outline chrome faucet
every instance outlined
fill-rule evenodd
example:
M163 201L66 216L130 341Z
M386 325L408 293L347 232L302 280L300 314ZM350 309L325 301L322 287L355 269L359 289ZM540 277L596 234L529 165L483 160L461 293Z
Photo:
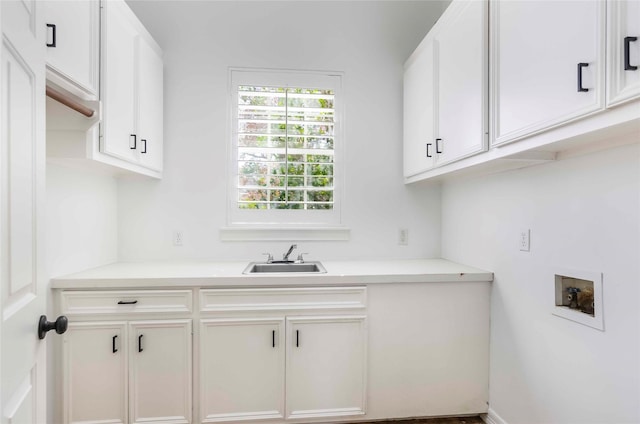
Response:
M298 245L295 244L291 245L287 252L283 255L283 261L289 261L289 256L292 252L292 251L298 247L296 246Z

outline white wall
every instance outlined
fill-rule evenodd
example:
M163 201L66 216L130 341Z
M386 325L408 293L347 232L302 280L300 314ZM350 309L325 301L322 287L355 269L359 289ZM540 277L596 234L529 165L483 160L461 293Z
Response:
M442 251L445 258L493 271L490 385L490 406L506 423L603 424L640 422L640 282L640 147L636 144L598 153L522 170L507 172L473 180L444 184L442 194ZM596 271L604 273L604 333L550 314L554 302L553 275L557 267ZM520 252L518 246L518 234L521 229L531 229L531 252Z
M226 225L226 193L228 87L228 67L255 67L345 71L344 90L346 94L346 176L343 223L352 230L349 242L299 242L300 250L320 259L440 256L439 187L404 187L402 181L402 64L441 13L445 3L404 1L376 2L293 1L285 2L171 2L129 1L132 8L161 45L165 53L165 172L162 181L140 180L118 182L119 253L121 261L170 258L256 259L267 250L279 255L290 243L278 242L221 242L218 230ZM397 245L399 228L409 228L410 246ZM184 247L172 247L172 233L175 229L184 232Z
M47 163L47 227L46 256L48 276L55 277L110 263L117 261L117 183L113 177L89 173L85 170L78 170L54 164Z

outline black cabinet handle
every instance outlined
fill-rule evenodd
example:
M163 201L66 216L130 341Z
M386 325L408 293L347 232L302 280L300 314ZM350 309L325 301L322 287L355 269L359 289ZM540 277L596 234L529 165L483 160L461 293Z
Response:
M132 300L134 301L118 301L117 305L126 305L137 304L138 301L136 300Z
M275 348L275 330L272 330L272 347Z
M119 335L114 335L112 338L112 353L114 353L118 352L118 349L116 347L116 339L118 336Z
M130 149L136 149L137 147L136 134L131 134L130 136L130 140L131 142L131 137L133 137L133 148L130 141Z
M639 66L631 65L630 62L630 43L633 42L637 41L638 37L634 36L629 36L624 38L624 70L637 70Z
M582 85L582 70L584 67L588 67L590 65L587 63L578 63L577 66L577 82L578 92L588 92L589 90L588 88L584 88Z
M426 146L426 157L430 158L433 156L430 153L430 149L429 149L432 144L433 143L427 143Z
M143 150L140 152L143 154L147 153L147 140L145 139L141 139L141 142L145 143L144 144Z
M59 316L56 320L52 322L48 321L46 315L41 315L39 319L38 328L38 333L39 339L44 339L47 332L51 330L55 330L57 334L62 334L67 331L68 324L68 320L66 316Z
M138 338L138 352L143 352L142 344L142 340L143 336L141 333Z
M56 47L56 25L54 24L46 24L46 25L48 28L52 28L52 42L45 45L48 47Z
M436 138L436 153L441 154L442 152L441 148L440 147L440 141L442 141L442 139L440 138Z
M299 330L296 330L296 347L299 347Z

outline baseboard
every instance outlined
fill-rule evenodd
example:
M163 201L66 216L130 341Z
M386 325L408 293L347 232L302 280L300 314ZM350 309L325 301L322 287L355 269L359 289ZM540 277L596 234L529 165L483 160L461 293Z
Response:
M508 424L505 420L500 417L493 409L489 408L487 414L483 414L481 417L486 424Z

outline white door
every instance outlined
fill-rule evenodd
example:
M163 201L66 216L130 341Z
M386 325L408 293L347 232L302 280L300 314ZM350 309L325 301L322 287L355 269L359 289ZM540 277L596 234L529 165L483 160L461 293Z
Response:
M0 414L2 423L30 423L46 421L45 364L46 341L38 339L38 323L40 315L45 313L46 297L46 279L43 256L43 202L45 198L45 140L44 136L45 108L45 78L45 28L38 2L33 0L11 1L1 0L0 5L0 84L0 258L0 365Z
M488 68L487 61L487 41L488 10L486 1L475 0L454 2L447 8L447 21L441 24L434 38L436 92L436 138L434 142L436 161L438 165L454 161L483 151L487 149L487 112L488 108L487 87Z
M347 317L295 317L287 318L286 406L288 419L307 419L321 417L360 415L365 414L366 382L366 337L365 316L349 316Z
M607 42L608 84L607 105L611 106L640 97L640 1L634 0L607 1Z
M284 388L285 338L283 318L267 318L263 319L214 319L202 321L200 334L201 422L228 421L255 419L282 419L284 415Z
M114 423L127 423L127 353L126 322L89 323L71 323L63 338L63 359L64 423Z
M168 422L175 423L191 423L192 375L191 363L192 325L191 320L176 320L174 321L143 321L130 323L129 338L130 363L129 378L129 417L131 423Z
M47 65L55 82L83 98L90 100L98 100L99 62L99 0L81 0L68 1L50 0L43 2L47 31Z
M493 96L493 106L494 144L502 144L561 124L604 108L604 35L606 1L558 1L542 0L538 1L501 1L491 2L492 8L490 14Z
M139 157L140 141L139 135L135 133L135 119L137 111L136 96L136 58L138 46L138 33L132 21L131 12L124 1L103 1L102 34L103 38L101 96L103 104L103 117L101 131L102 135L100 148L102 152L130 162L137 162Z
M435 154L434 117L434 84L433 43L431 38L427 38L421 44L416 51L405 65L404 77L403 82L404 86L403 109L403 131L404 177L410 177L433 167Z
M139 43L138 54L138 119L137 126L140 139L140 164L154 170L161 171L163 163L163 61L161 57L145 38L141 36L137 39Z

